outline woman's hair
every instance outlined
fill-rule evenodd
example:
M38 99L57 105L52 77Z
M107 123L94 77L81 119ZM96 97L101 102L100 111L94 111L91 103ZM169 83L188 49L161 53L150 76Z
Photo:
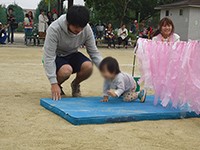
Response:
M126 26L125 22L124 24L123 22L121 25L122 28L122 26Z
M103 71L105 67L106 67L109 72L112 73L117 74L121 72L119 66L118 62L115 58L111 57L107 57L105 58L101 61L101 62L99 66L99 70L102 71Z
M162 27L168 25L168 26L172 26L172 30L171 34L174 33L174 29L175 29L173 21L169 18L168 17L164 17L164 18L160 20L158 28L159 29L155 31L153 35L153 37L156 36L161 33Z
M49 12L48 10L47 15L52 14L50 10Z
M111 29L112 31L113 28L111 23L108 23L106 28L109 29ZM108 26L111 25L111 27Z
M44 9L40 9L40 13L45 12Z
M29 16L32 20L33 18L33 13L34 12L30 11L29 10L28 15L30 12L31 16Z

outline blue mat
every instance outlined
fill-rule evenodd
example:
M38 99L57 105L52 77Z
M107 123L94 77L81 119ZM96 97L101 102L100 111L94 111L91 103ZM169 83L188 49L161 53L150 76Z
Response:
M96 97L74 98L64 98L59 101L54 101L48 98L42 98L40 101L41 106L51 111L60 116L71 123L75 125L88 124L100 124L107 123L126 122L133 121L152 120L171 119L175 119L195 117L200 117L193 112L188 112L187 110L183 110L175 109L170 107L164 108L160 105L153 105L154 97L148 95L145 103L135 102L123 102L122 99L111 99L106 103L100 102L101 97Z

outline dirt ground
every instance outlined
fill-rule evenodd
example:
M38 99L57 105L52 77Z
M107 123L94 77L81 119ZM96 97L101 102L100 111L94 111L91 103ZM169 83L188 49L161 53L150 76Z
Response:
M66 150L137 150L200 150L200 119L165 120L161 121L147 121L111 124L97 125L90 125L74 126L63 119L41 107L39 103L40 98L45 97L50 97L50 86L43 69L41 62L42 53L40 48L14 48L0 47L0 150L53 150L57 149ZM91 78L86 82L82 83L82 92L83 96L101 96L102 80L96 68ZM106 50L101 49L103 56L114 56L120 61L122 71L131 72L132 54L131 50ZM64 84L64 89L68 96L70 96L71 91L69 84L73 77Z

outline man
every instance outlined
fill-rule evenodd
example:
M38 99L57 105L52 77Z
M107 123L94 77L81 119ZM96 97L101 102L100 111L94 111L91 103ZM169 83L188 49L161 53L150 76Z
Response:
M3 26L3 25L0 21L0 44L5 44L6 39L7 37L5 29Z
M14 37L15 23L15 16L13 15L13 11L15 11L11 8L9 8L8 11L7 17L8 31L8 43L11 43L9 42L13 43L14 41Z
M91 28L88 23L89 21L89 11L83 6L72 6L68 11L66 15L63 15L51 24L47 31L46 39L44 46L44 67L48 78L51 84L51 88L52 96L53 100L58 100L61 98L61 94L65 94L62 90L61 84L67 80L73 73L76 73L76 77L71 84L72 92L72 97L77 97L81 96L80 87L80 83L85 80L89 78L92 73L93 67L92 63L89 58L88 58L78 51L79 47L84 44L90 57L97 67L102 59L102 58L95 44L94 36Z

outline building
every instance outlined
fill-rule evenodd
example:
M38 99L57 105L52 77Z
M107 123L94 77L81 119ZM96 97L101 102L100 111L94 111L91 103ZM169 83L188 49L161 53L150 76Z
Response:
M160 14L160 18L167 17L171 18L174 23L175 27L175 32L179 34L181 36L181 40L187 41L188 39L195 40L200 40L200 0L184 0L170 4L162 5L158 7L154 8L161 11Z

